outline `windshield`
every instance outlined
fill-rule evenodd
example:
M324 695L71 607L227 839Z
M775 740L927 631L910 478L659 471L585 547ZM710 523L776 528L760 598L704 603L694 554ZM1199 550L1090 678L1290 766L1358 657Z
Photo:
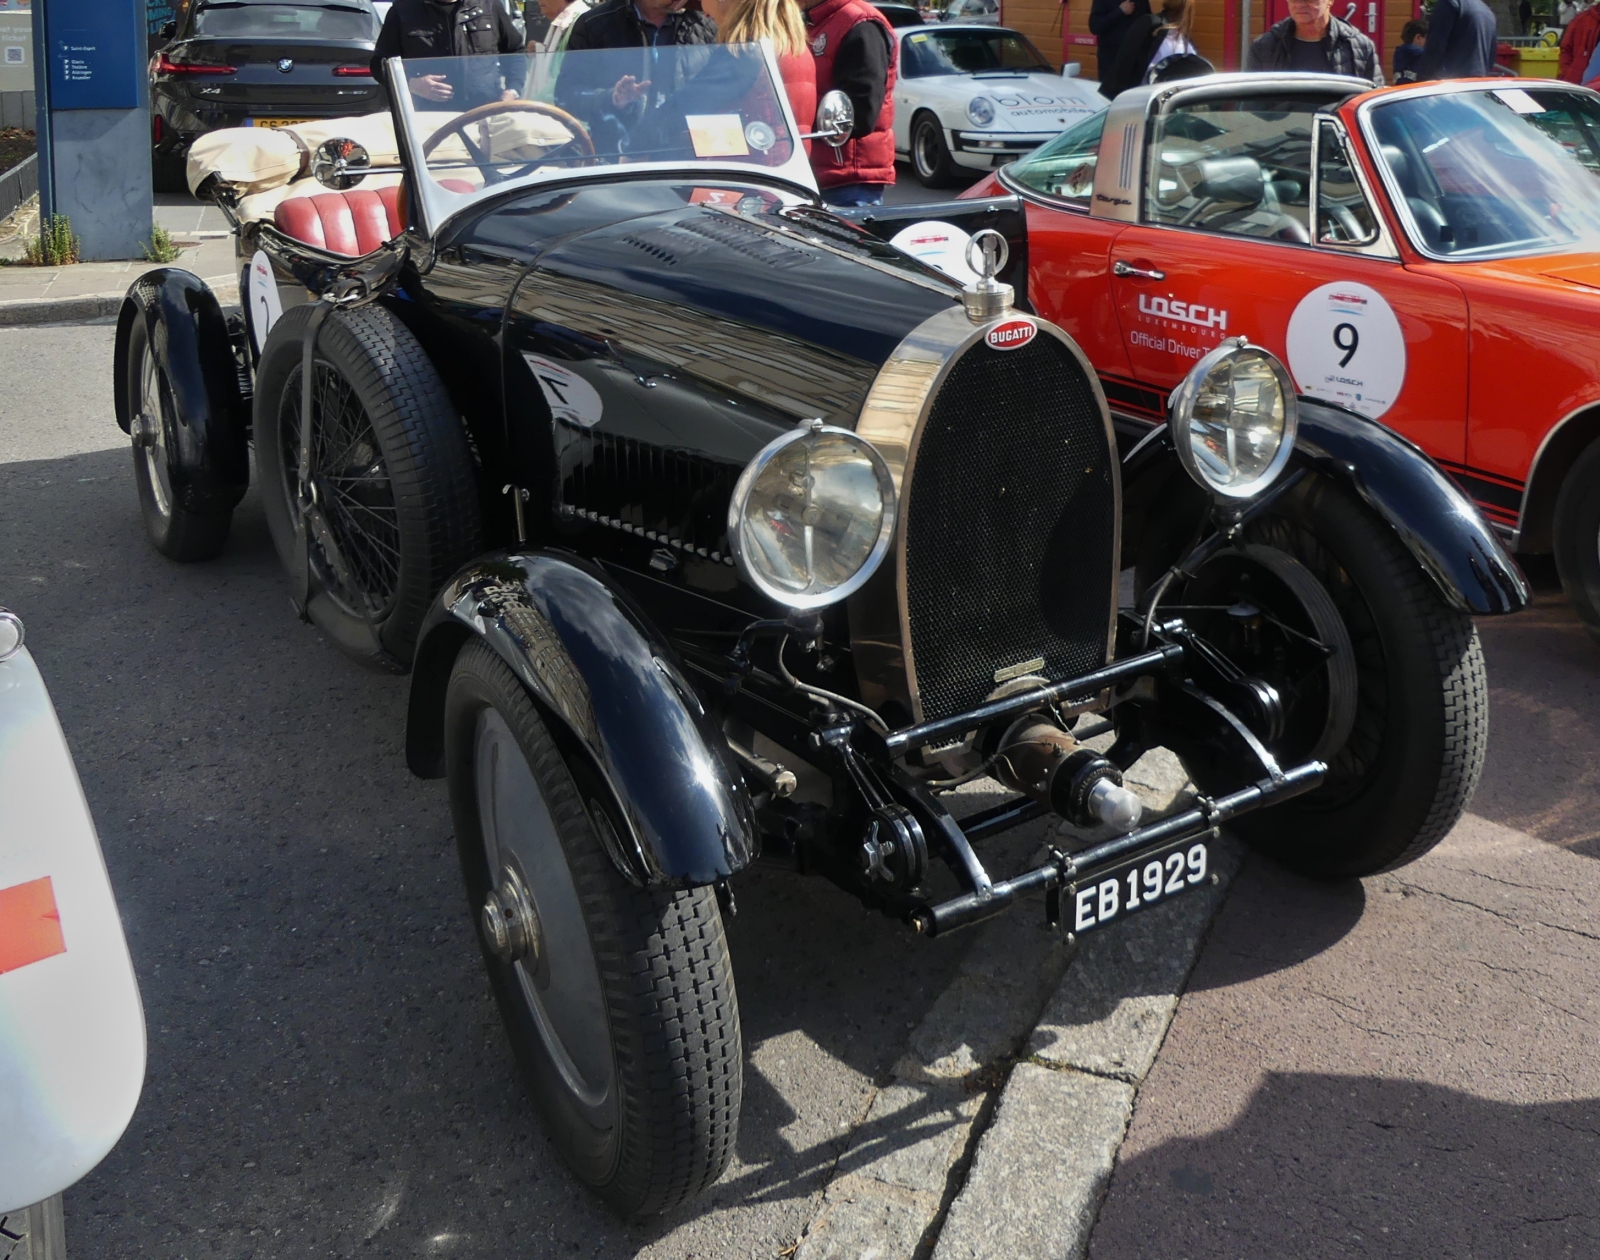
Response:
M196 12L193 29L194 36L216 38L295 38L373 42L377 33L377 20L373 10L356 5L340 6L253 3L245 4L222 3L203 6Z
M1596 143L1600 136L1600 100L1577 91L1515 87L1442 94L1375 104L1369 118L1382 161L1399 190L1417 245L1433 255L1460 260L1600 249L1600 187Z
M537 176L555 177L579 168L647 163L733 163L776 169L795 161L809 171L786 114L785 102L762 46L747 44L644 47L545 54L407 60L402 63L409 90L404 96L421 160L440 187L455 193L472 193L488 185Z
M905 37L902 77L910 78L960 74L1054 72L1034 46L1024 37L1013 31L970 29L915 33Z
M1086 207L1092 194L1099 148L1107 112L1102 110L1075 124L1046 144L1012 165L1007 172L1010 178L1032 190L1080 203Z

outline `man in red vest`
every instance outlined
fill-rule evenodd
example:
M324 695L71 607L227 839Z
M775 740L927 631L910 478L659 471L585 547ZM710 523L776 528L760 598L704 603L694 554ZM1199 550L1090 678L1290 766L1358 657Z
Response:
M837 149L826 143L812 142L810 159L824 200L836 206L880 205L886 187L895 181L892 93L897 70L897 41L888 22L868 0L800 0L806 10L807 35L816 66L816 89L818 98L831 89L842 90L852 101L856 121L850 138Z

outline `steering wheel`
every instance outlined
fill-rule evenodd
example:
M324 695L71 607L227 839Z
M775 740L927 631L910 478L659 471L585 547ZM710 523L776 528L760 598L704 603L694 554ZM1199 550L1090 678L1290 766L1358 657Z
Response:
M1352 243L1361 240L1368 235L1368 230L1362 227L1350 209L1345 205L1334 202L1326 202L1320 208L1325 214L1332 218L1340 231L1344 233L1343 241ZM1331 232L1324 232L1321 239L1325 241L1338 241Z
M518 178L559 157L563 150L574 147L580 158L578 165L590 165L596 161L596 151L589 131L576 117L559 107L542 102L519 99L490 102L466 111L441 127L424 143L422 153L425 160L451 135L458 135L475 164L483 170L486 184L498 183L508 178ZM490 157L467 136L466 127L499 114L534 113L553 118L573 132L573 138L523 165L518 171L503 174L492 167Z

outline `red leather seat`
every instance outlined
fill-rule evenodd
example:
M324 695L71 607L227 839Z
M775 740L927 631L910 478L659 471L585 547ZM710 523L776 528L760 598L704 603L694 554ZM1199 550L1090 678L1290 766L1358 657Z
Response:
M359 256L369 253L400 233L404 225L404 211L400 188L392 186L378 190L357 188L289 198L278 205L274 213L275 224L284 233L306 244L342 255Z
M359 188L293 197L279 203L274 212L274 223L284 234L314 247L349 256L362 256L399 235L405 226L406 204L403 184L376 190ZM439 180L440 185L455 192L472 193L475 186L464 180L449 178Z

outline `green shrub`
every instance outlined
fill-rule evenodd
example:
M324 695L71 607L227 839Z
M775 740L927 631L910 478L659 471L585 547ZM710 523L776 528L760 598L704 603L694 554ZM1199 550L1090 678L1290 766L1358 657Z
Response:
M72 230L69 217L61 215L51 215L48 221L41 221L38 240L29 242L23 262L30 265L51 266L79 263L80 240Z
M174 242L169 232L159 224L153 224L151 240L142 246L143 257L148 261L159 263L171 263L179 258L181 250Z

